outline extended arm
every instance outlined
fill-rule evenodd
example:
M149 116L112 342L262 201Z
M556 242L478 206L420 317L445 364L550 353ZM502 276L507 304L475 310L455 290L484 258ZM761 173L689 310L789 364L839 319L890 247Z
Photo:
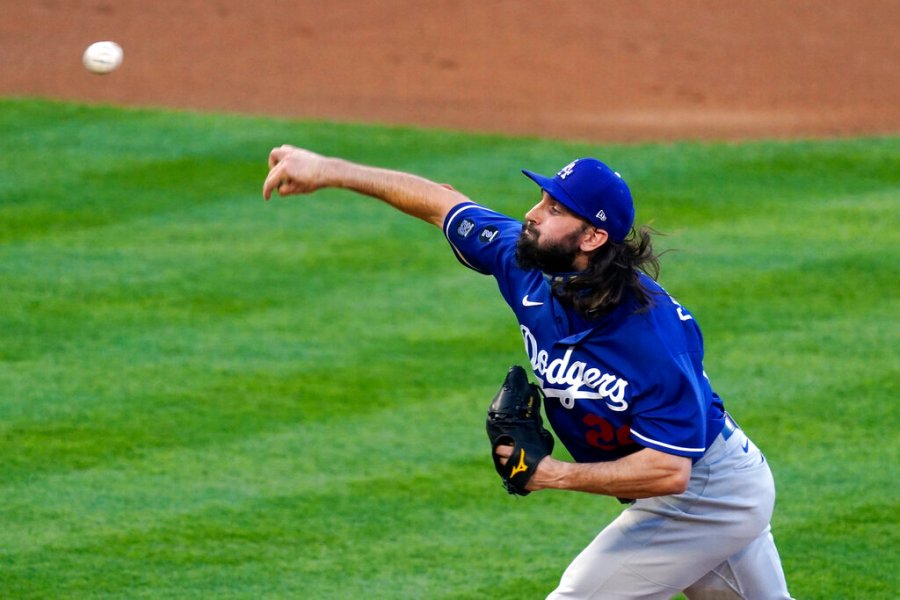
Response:
M648 448L611 462L579 463L560 461L548 456L541 461L527 486L528 490L557 489L586 492L626 498L643 498L681 493L687 489L692 467L691 459L664 453ZM508 456L512 447L498 447L497 454Z
M267 201L275 190L282 196L293 194L307 194L323 188L342 188L379 199L403 212L439 227L443 225L444 218L453 206L469 199L465 196L449 187L412 174L353 163L342 159L326 157L288 145L272 149L269 158L269 173L263 186L263 194Z

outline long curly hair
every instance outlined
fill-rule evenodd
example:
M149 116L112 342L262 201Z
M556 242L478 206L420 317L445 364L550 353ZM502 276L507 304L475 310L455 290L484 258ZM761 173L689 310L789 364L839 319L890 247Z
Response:
M653 293L642 285L638 273L643 272L656 281L660 270L659 256L653 251L652 234L659 233L647 226L642 226L639 230L632 229L629 235L623 242L617 243L610 240L602 246L590 257L588 268L573 277L553 283L554 292L558 297L571 303L577 312L587 319L592 320L603 316L621 303L630 292L638 304L638 312L646 311L654 302Z

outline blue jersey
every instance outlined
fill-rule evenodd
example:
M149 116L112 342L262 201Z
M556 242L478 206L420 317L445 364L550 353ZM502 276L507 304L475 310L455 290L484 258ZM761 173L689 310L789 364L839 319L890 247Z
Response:
M713 390L703 369L703 338L694 317L663 290L654 280L642 274L641 281L655 299L647 311L638 311L635 299L624 301L606 316L589 322L553 295L551 283L541 271L520 269L515 259L515 247L522 228L521 222L468 201L451 210L444 222L444 233L459 260L474 271L495 276L500 291L518 319L531 368L546 396L545 411L553 430L577 462L611 461L645 447L697 460L724 427L724 404Z

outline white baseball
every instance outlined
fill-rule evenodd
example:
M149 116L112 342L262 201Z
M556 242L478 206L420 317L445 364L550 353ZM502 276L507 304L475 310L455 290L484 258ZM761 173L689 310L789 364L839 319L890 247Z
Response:
M117 43L110 41L100 41L92 44L86 49L83 55L83 64L90 71L97 74L106 74L112 72L121 65L123 58L123 50Z

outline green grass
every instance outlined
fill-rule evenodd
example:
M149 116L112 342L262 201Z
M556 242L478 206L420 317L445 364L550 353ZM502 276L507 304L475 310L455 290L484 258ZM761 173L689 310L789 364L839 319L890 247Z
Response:
M517 331L492 282L458 265L438 231L368 199L339 191L263 203L260 193L270 147L287 142L444 181L493 208L520 216L537 198L533 185L518 172L523 167L549 172L578 155L599 155L627 177L638 200L638 219L666 231L662 283L695 313L707 337L707 371L728 406L770 458L780 493L773 525L792 592L798 598L894 598L900 585L898 574L898 399L900 140L896 137L823 141L592 146L530 139L101 107L0 99L0 574L1 598L543 598L575 554L621 509L609 498L552 492L511 499L502 491L490 464L483 429L484 410L509 365L524 360Z

